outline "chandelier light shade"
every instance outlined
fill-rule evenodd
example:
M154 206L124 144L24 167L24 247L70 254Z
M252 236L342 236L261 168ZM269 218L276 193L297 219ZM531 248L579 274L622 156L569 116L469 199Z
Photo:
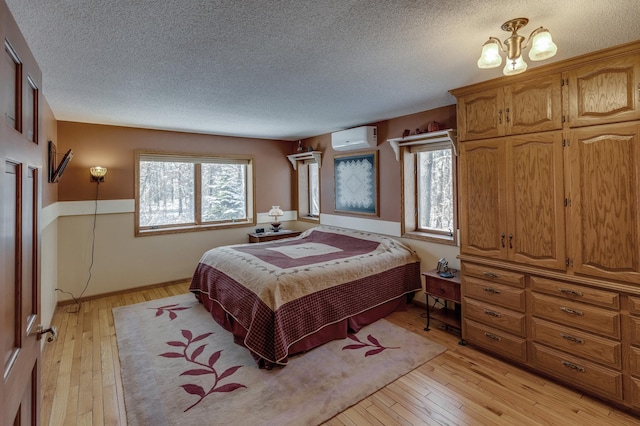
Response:
M530 42L529 58L533 61L538 61L548 59L554 56L557 52L557 46L553 41L550 33L547 29L540 27L534 30L530 35L528 39L518 34L517 31L529 23L527 18L517 18L505 22L501 27L503 31L511 32L511 36L502 42L497 37L491 37L483 46L481 55L477 62L478 67L482 69L494 68L499 67L502 63L501 51L506 54L506 63L502 73L505 75L515 75L524 72L528 66L522 56L523 50L527 48Z
M94 181L99 182L103 182L105 176L107 172L107 168L99 166L95 166L90 168L91 180Z
M269 212L268 215L273 217L273 222L271 223L273 232L278 232L280 229L281 224L278 220L278 217L283 216L284 212L281 210L279 206L272 206L272 207Z

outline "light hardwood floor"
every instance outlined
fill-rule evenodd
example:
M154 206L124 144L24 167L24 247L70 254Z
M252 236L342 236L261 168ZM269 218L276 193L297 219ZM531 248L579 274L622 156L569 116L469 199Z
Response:
M408 311L394 313L388 319L445 346L447 351L328 421L326 425L334 426L353 425L542 425L639 425L639 419L594 399L496 359L472 348L458 345L459 336L434 328L428 332L424 331L423 309L411 306ZM42 399L41 424L46 425L126 425L126 419L112 308L181 294L187 291L188 282L90 300L82 303L79 312L69 313L71 306L60 306L52 319L59 331L58 341L46 344L42 360Z

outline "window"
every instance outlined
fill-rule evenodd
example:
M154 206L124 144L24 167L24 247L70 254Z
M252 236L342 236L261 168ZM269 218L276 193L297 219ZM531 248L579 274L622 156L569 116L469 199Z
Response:
M403 192L404 205L403 226L403 235L410 238L426 239L455 244L456 240L457 221L456 206L456 158L451 142L426 142L422 144L414 144L403 148L403 173L404 177Z
M319 217L320 212L319 203L319 168L317 163L313 163L308 165L308 169L309 183L308 187L309 207L309 216L315 217Z
M306 219L315 221L319 220L320 210L320 189L319 172L320 168L317 162L311 160L307 160L298 164L297 169L298 193L298 215L299 219Z
M418 194L417 217L417 227L419 231L452 234L453 230L453 195L452 152L451 147L439 147L432 150L418 152L416 161L417 169L416 173Z
M136 151L136 235L189 231L234 226L247 226L255 223L253 216L253 187L252 158L245 157L213 156L197 156Z

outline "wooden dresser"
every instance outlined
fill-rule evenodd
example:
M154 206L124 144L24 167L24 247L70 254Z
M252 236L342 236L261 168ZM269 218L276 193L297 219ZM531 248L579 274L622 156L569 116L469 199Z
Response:
M640 41L529 70L517 76L500 78L451 91L457 99L459 151L459 190L463 339L469 343L593 395L640 413Z

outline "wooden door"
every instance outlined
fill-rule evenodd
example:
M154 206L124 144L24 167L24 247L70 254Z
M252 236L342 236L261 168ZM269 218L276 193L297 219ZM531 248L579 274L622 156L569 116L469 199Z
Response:
M562 128L561 74L558 73L505 87L505 111L506 135L522 134L552 130L558 130Z
M37 91L32 85L38 86L41 80L40 73L5 4L0 2L0 15L4 16L0 24L0 35L4 42L3 57L0 61L0 278L0 346L2 379L0 383L0 425L37 425L39 421L40 379L40 343L37 332L40 320L39 267L39 250L40 244L38 219L40 207L41 191L40 187L43 151L39 143L37 128L39 121Z
M571 127L635 120L640 119L640 55L636 54L598 61L577 68L568 72L569 84L569 123Z
M37 230L38 192L39 171L28 163L14 160L15 156L10 159L3 155L3 165L0 180L2 202L2 242L0 249L3 273L0 283L0 291L2 303L0 311L2 318L0 336L3 363L2 402L0 402L1 424L36 424L39 414L39 369L40 343L37 339L37 328L39 319L38 268L38 234Z
M503 109L503 89L499 88L476 93L458 98L457 117L458 117L459 141L491 138L504 135L505 113Z
M571 224L569 238L573 239L573 249L569 256L573 261L573 269L575 273L635 283L640 283L640 124L636 122L597 126L570 131L569 163L571 178L570 195L571 199L570 218Z
M507 141L507 172L506 176L508 216L507 221L507 246L510 260L535 266L565 270L565 233L562 132L558 131L511 137Z
M460 209L461 253L500 258L506 258L506 209L505 166L505 148L503 139L460 143L460 185L459 189Z

